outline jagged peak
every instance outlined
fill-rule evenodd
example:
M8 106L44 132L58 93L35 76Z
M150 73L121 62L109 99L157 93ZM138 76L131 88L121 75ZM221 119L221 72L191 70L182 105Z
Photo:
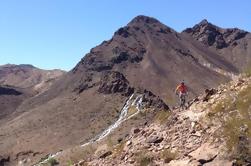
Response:
M203 20L199 22L200 23L194 25L194 26L190 28L185 28L187 29L183 30L183 32L190 33L195 32L193 31L198 31L198 30L203 28L204 29L209 29L207 28L218 30L222 29L217 26L211 23L206 19L203 19Z
M212 23L209 23L207 19L203 19L199 24L200 25L207 25Z

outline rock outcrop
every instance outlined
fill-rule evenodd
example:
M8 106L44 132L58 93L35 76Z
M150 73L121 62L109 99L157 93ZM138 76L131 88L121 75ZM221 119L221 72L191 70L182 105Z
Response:
M228 29L224 29L216 26L210 23L206 20L202 20L199 24L197 24L193 27L192 28L188 28L182 32L184 32L187 33L194 37L197 40L208 46L213 46L217 48L217 49L221 49L230 46L228 45L233 45L233 46L237 44L235 41L245 37L248 33L248 32L236 28Z

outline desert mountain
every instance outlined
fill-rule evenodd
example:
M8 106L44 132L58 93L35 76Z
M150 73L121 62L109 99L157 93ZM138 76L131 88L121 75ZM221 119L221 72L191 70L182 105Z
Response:
M138 16L131 21L128 25L116 31L111 40L103 42L100 46L93 48L72 71L72 76L78 75L85 80L94 76L93 72L100 73L111 70L121 72L134 87L143 87L162 97L163 99L168 100L174 98L173 89L181 80L185 80L190 87L192 95L196 95L204 89L212 86L216 86L220 83L228 80L229 78L216 71L223 71L227 73L237 73L238 69L217 54L217 52L213 50L208 50L206 46L204 46L185 35L177 33L172 29L166 26L157 20L153 18L142 16ZM92 85L96 82L84 81L87 84ZM82 85L83 81L78 83ZM210 64L211 68L208 67Z
M187 34L196 40L211 48L215 48L219 55L221 56L236 67L239 71L242 71L246 69L249 64L250 66L251 54L251 35L249 32L235 28L221 28L210 23L206 20L202 21L191 28L187 28L187 29L183 31L183 34Z
M130 112L137 117L123 124L123 128L116 132L116 137L125 137L133 126L142 126L152 121L158 111L163 110L169 111L168 106L175 104L174 88L182 79L189 85L190 99L196 96L208 88L215 87L230 80L235 75L239 73L240 69L238 65L231 61L216 48L202 43L186 32L179 33L155 19L147 16L137 16L124 27L117 30L111 39L102 43L98 46L92 49L72 70L56 80L47 90L21 104L7 122L0 123L0 155L10 157L10 163L14 163L29 158L32 162L37 161L42 157L49 153L54 153L64 149L68 149L87 142L91 140L111 126L116 120L120 120L121 114L125 110L130 110L126 107L129 102L132 107ZM145 110L149 110L144 118L137 118L138 108L136 103L143 103ZM247 52L244 52L247 57L251 55ZM227 47L222 49L228 50Z

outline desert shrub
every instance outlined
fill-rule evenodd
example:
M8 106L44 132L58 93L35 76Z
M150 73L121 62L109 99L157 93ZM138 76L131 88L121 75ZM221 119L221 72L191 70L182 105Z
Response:
M67 165L68 166L73 166L73 161L72 160L68 160Z
M137 159L137 163L140 165L138 166L147 166L153 162L153 158L149 156L141 156Z
M173 160L177 157L177 153L175 152L173 152L169 149L165 149L165 150L161 152L161 158L165 160L163 161L166 163L168 163Z
M44 165L49 166L54 166L59 164L57 160L55 158L51 157L50 157Z
M236 159L240 166L241 164L240 163L244 163L247 161L251 162L251 157L250 138L250 129L251 125L250 120L248 121L242 118L235 117L231 117L224 123L223 128L223 133L222 133L226 141L226 147L228 151L231 155L231 158Z
M207 117L209 117L211 119L215 118L220 119L218 118L222 119L222 115L225 113L230 112L236 109L236 104L232 102L232 101L229 96L229 98L227 99L225 99L219 102L214 106L211 108L207 115Z
M114 147L113 150L113 154L118 156L121 155L125 146L125 141L123 141L121 142Z
M136 159L137 164L140 166L148 166L153 163L153 157L147 154L147 151L143 150L143 151L138 152L134 155L137 156Z
M218 136L224 138L226 142L226 146L227 150L232 158L236 160L241 165L240 163L244 163L251 160L251 152L250 143L251 133L251 87L248 88L239 93L236 97L236 101L235 99L233 103L230 99L226 99L220 102L208 113L208 117L212 118L219 120L222 124L221 132Z
M106 139L106 143L108 147L109 148L111 149L112 147L113 149L114 143L110 134L109 137L108 135Z

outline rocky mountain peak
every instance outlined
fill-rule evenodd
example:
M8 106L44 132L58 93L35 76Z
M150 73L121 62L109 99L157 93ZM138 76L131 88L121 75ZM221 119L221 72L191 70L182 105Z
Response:
M208 25L209 23L207 19L203 19L199 24L200 25Z
M236 41L244 37L245 37L248 32L241 30L237 28L230 28L224 29L212 24L205 19L199 23L194 26L195 27L185 29L183 32L183 33L187 33L197 40L201 42L207 46L213 46L219 49L225 48L229 46L235 46L237 45Z
M140 23L148 23L146 24L160 23L158 20L152 17L142 15L138 15L140 16L137 16L134 18L132 20L128 25L130 25Z

